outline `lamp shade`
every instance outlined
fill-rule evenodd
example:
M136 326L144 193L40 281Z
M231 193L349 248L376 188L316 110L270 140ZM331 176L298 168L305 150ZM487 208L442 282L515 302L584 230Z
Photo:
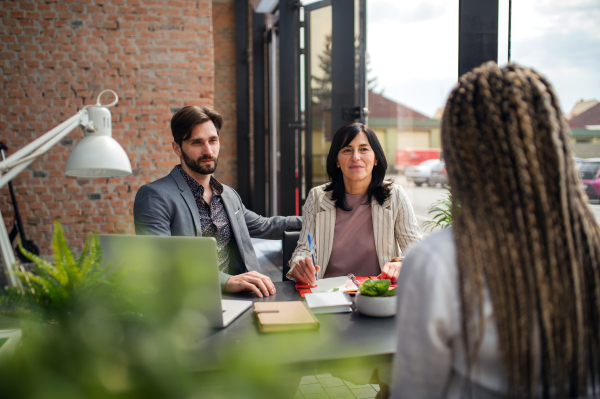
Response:
M110 136L100 135L87 135L75 147L68 158L65 170L66 175L81 177L116 177L130 175L132 172L131 164L125 151L117 141Z
M68 158L65 170L66 175L81 177L116 177L128 175L132 173L131 165L127 154L118 142L112 138L112 130L111 113L107 108L100 106L95 106L88 109L88 114L90 125L86 129L85 136L75 147Z

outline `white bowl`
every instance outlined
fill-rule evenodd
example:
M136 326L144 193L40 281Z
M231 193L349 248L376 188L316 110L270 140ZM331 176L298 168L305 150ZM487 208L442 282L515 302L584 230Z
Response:
M355 300L356 309L362 314L373 317L388 317L396 315L397 311L397 298L395 295L386 297L374 296L367 296L356 293Z

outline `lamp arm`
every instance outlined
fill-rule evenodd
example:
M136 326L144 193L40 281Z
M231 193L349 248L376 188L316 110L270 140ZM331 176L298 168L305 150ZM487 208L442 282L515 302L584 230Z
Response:
M31 155L35 154L39 149L43 148L47 150L54 144L72 131L80 122L84 116L87 120L87 110L83 109L76 114L57 126L9 156L0 163L0 173L1 173L16 166ZM52 143L49 147L46 145L50 140ZM52 140L58 138L58 140Z
M118 104L118 95L112 90L103 90L98 96L96 104L86 106L76 114L27 145L9 156L0 163L0 189L25 169L39 156L45 153L63 138L79 125L81 125L88 131L93 131L97 130L90 119L88 114L87 109L91 107L103 107L108 108ZM14 270L17 261L14 255L14 252L0 211L0 246L3 261L7 268L10 281L13 286L21 286L20 280L17 279ZM100 100L101 96L108 92L112 93L115 98L113 102L109 104L103 105Z
M93 107L99 107L110 108L118 103L118 95L112 90L108 89L102 91L98 96L96 104L86 105L79 112L21 149L12 154L0 163L0 175L8 169L11 169L23 162L29 161L30 156L34 158L46 152L55 144L68 134L79 124L88 130L96 130L88 117L87 109ZM109 104L102 104L100 100L103 94L108 92L112 93L116 100ZM0 188L4 186L4 184L0 184Z
M0 188L4 187L10 181L26 168L40 155L48 151L54 145L73 130L83 121L88 122L87 111L83 110L72 117L15 153L0 163ZM0 212L0 247L2 251L3 260L8 272L8 276L12 286L20 286L20 282L16 277L14 271L17 260L14 255L12 246ZM3 174L1 172L7 169L11 169Z

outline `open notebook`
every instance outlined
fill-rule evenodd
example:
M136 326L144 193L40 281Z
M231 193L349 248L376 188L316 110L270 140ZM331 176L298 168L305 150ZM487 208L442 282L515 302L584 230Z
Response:
M339 277L335 277L319 279L316 283L316 287L311 287L310 289L312 293L317 293L338 292L354 292L358 290L358 288L352 281L349 277L345 276L341 276Z
M332 313L343 313L352 311L352 302L347 293L342 292L315 293L309 293L305 294L305 299L308 306L315 314Z
M252 301L242 300L222 300L218 271L216 242L213 238L191 237L115 235L98 235L103 252L104 263L112 263L113 267L127 267L143 287L143 292L148 294L148 311L162 311L160 301L168 299L199 312L205 317L208 325L212 327L225 327L245 311L252 305Z

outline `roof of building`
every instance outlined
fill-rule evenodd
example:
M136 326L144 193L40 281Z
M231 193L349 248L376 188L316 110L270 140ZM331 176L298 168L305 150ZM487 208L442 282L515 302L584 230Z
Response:
M575 104L575 105L570 113L566 118L570 119L582 113L599 104L599 102L595 100L583 100L582 98L582 100Z
M572 129L584 129L588 126L593 126L600 125L600 103L596 102L595 105L576 115L571 117L568 121L569 127Z
M380 94L375 93L369 89L368 94L368 99L369 117L378 118L403 118L426 119L430 119L430 118L414 110L387 98Z

